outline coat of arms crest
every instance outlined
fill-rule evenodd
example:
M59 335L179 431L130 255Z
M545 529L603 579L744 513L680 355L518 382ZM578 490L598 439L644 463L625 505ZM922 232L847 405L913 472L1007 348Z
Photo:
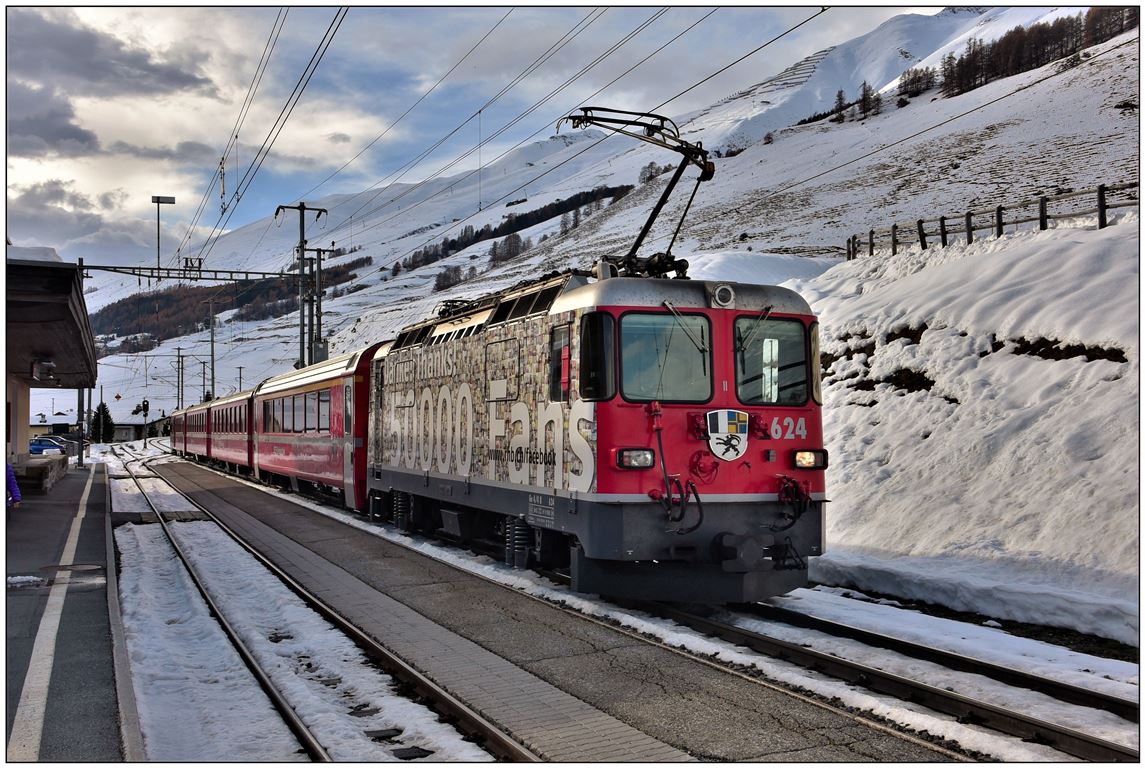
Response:
M728 409L711 411L706 414L710 450L717 458L727 461L734 461L746 453L749 440L749 416L746 412Z

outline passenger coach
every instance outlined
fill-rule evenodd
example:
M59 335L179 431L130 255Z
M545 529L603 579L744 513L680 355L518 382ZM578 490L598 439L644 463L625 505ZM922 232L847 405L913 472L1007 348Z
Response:
M368 372L370 361L380 345L373 345L367 349L339 356L311 366L266 380L254 390L252 398L254 444L253 461L257 478L299 490L305 486L339 496L346 506L361 510L366 504L366 409L369 397Z
M246 391L214 400L207 404L210 416L210 458L212 462L235 473L250 474L253 466L253 451L251 409L252 391Z

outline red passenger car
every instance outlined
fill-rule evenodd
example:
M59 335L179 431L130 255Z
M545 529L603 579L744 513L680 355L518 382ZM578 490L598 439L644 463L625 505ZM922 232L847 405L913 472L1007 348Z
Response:
M209 418L209 403L200 403L173 414L172 447L180 455L205 461L209 460L211 440Z
M359 509L365 507L366 437L367 421L365 417L369 402L368 371L370 362L379 344L337 357L299 370L268 379L255 390L252 397L254 447L253 462L256 474L262 480L300 490L305 486L341 495L346 506Z
M251 409L251 399L254 393L249 390L215 400L208 404L210 416L210 458L212 462L218 464L231 471L245 474L251 472L253 451Z

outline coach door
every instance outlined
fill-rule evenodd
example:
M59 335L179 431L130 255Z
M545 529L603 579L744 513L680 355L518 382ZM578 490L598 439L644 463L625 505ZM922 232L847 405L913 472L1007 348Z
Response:
M353 509L356 505L356 491L354 457L356 447L359 441L355 436L355 430L359 426L355 423L353 401L353 385L352 381L344 385L343 419L343 467L344 489L344 504Z

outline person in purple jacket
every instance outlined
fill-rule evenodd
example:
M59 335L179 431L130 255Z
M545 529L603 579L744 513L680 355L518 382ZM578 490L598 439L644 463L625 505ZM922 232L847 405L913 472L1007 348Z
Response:
M13 467L9 462L7 465L7 499L6 510L10 510L15 507L19 507L22 498Z

